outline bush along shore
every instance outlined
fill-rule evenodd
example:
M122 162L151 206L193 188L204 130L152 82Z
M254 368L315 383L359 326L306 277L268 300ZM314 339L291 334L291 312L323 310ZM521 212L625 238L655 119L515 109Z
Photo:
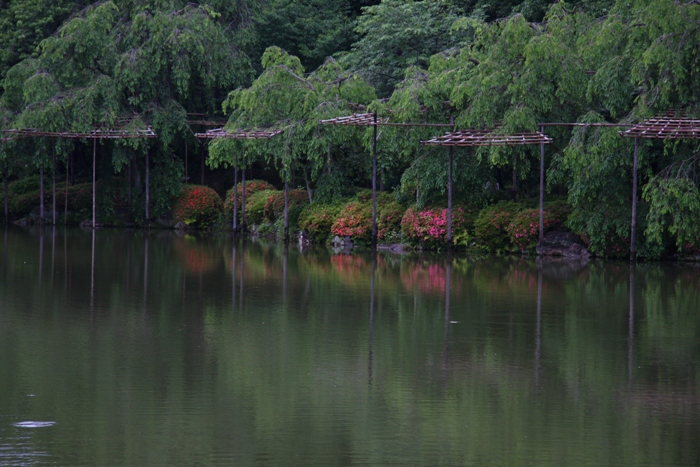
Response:
M595 256L610 258L624 258L629 256L629 236L618 235L603 249L596 249L585 236L572 231L571 208L564 199L555 199L544 203L544 242L539 242L539 211L536 198L518 201L501 200L481 208L460 201L453 205L453 247L457 250L474 250L494 254L536 254L577 258ZM241 182L228 190L223 198L212 188L200 185L185 184L171 201L169 211L148 223L135 221L123 196L111 195L111 202L99 201L98 225L106 227L142 227L169 228L181 230L231 231L234 225L233 214L237 212L237 228L253 236L282 240L284 232L284 191L263 180L250 180L245 183L245 193ZM332 203L310 202L308 192L301 189L290 189L288 196L288 219L290 238L303 244L328 244L338 249L369 248L371 244L372 224L372 191L367 189L357 190L355 194ZM410 250L432 250L443 251L447 249L447 208L438 204L430 206L406 205L398 202L391 193L379 192L377 198L377 235L380 248L398 252ZM44 191L44 217L40 215L40 191L37 176L10 183L8 191L9 218L17 224L52 224L54 217L52 192ZM80 183L56 190L56 225L88 225L92 207L92 188L90 183ZM700 245L688 245L680 258L697 259L700 254ZM98 191L103 197L108 194L98 183Z

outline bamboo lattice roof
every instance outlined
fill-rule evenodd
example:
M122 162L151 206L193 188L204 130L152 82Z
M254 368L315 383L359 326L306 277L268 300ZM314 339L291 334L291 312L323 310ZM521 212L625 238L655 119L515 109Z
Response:
M552 142L552 139L539 132L525 133L521 133L509 135L497 134L498 129L488 129L476 130L472 129L445 133L444 135L436 137L426 141L421 141L422 145L445 146L461 146L465 147L492 146L527 145L536 144L547 144Z
M363 113L361 114L354 114L350 116L345 116L324 120L320 120L319 124L347 125L350 126L372 126L375 124L374 117L374 113ZM381 119L377 118L377 123L379 123Z
M146 129L133 131L132 130L112 129L97 129L86 132L52 131L45 131L31 128L3 130L4 133L12 135L16 137L47 137L68 138L81 139L79 138L92 139L124 139L147 138L156 138L157 136L150 127Z
M627 130L620 132L621 136L628 137L654 139L700 139L700 120L692 119L670 115L667 115L659 117L655 117L633 126Z
M218 128L210 130L203 133L196 133L194 137L209 139L225 138L234 139L269 139L283 132L282 130L237 130L230 132L222 128Z

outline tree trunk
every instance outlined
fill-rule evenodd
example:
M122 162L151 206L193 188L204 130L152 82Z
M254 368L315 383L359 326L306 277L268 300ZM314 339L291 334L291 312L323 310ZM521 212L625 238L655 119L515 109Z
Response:
M313 202L313 190L310 185L310 181L308 175L307 169L308 168L304 167L304 174L306 187L309 200L309 204Z

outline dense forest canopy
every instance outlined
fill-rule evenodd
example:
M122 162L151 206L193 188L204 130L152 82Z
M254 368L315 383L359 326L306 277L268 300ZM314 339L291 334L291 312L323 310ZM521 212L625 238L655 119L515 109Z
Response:
M127 117L134 129L150 125L160 137L154 141L137 140L100 144L102 190L143 197L145 173L151 173L156 206L150 217L168 210L169 197L178 192L189 153L200 154L205 150L193 136L192 114L228 121L229 128L271 127L284 130L284 137L262 142L215 142L208 147L211 167L262 164L273 168L277 178L316 192L318 201L331 201L369 184L371 130L324 127L317 121L363 109L375 110L395 122L447 123L454 116L456 128L501 126L502 132L531 131L546 122L634 123L672 109L695 116L700 92L700 4L673 0L580 0L571 2L452 0L410 0L298 2L287 0L204 0L197 2L112 0L90 4L78 1L0 0L0 123L3 128L84 131L99 126L113 127ZM632 140L619 137L619 128L547 127L554 142L547 150L547 183L549 192L564 195L573 209L568 225L600 251L629 236ZM651 256L699 243L698 145L694 141L644 141L640 146L641 254ZM443 150L422 148L418 142L436 134L435 128L386 128L381 131L379 168L382 187L402 203L439 204L444 199L447 175ZM479 208L509 196L528 198L537 190L537 148L520 147L456 151L456 197ZM3 142L0 146L0 168L6 180L49 169L54 154L61 172L72 157L78 174L91 166L81 158L89 149L85 143L38 139ZM132 215L141 220L145 215L134 202Z

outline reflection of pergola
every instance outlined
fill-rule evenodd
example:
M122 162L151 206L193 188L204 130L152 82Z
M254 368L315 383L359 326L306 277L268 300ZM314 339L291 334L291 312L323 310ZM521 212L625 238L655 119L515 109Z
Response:
M700 120L686 118L676 116L674 112L670 112L665 115L652 118L635 125L619 134L624 137L634 138L633 185L632 210L630 249L630 260L635 261L636 257L635 242L637 206L638 164L639 142L639 138L652 139L700 139Z
M539 225L539 241L543 240L544 226L543 204L544 198L544 144L549 144L553 140L540 132L531 132L512 134L501 134L499 128L493 129L472 129L446 133L445 135L433 138L427 141L422 141L421 144L425 145L455 147L477 147L500 146L529 145L540 144L540 192ZM451 240L452 198L452 168L453 160L452 153L450 153L450 163L448 179L448 241Z
M123 119L118 121L120 127L115 129L113 128L98 128L85 132L57 131L47 131L29 128L4 130L4 133L12 135L19 138L31 138L40 137L74 139L93 139L93 163L92 186L92 227L95 228L96 224L96 148L98 139L129 139L156 138L157 136L150 127L139 130L126 128L134 121L131 119ZM148 195L147 193L146 216L148 219ZM147 162L147 192L148 194L148 160ZM54 210L54 224L55 222L55 208Z
M221 128L215 128L202 133L196 133L195 137L203 139L227 139L250 140L270 139L282 133L282 130L268 129L264 129L242 130L238 129L231 132ZM234 163L234 205L232 225L234 232L238 230L238 190L235 188L238 183L238 163ZM285 180L284 199L285 197L284 216L284 232L285 242L289 240L288 208L288 181ZM246 231L245 206L245 170L242 170L242 199L241 201L242 209L241 230Z
M372 247L375 248L377 244L377 210L376 203L377 181L377 126L384 126L413 127L448 127L452 128L454 124L406 123L392 123L385 119L379 119L376 112L370 113L354 114L350 116L345 116L319 121L320 124L356 126L373 126L373 155L372 178ZM451 232L448 230L448 241L451 241ZM448 223L451 223L451 217Z

